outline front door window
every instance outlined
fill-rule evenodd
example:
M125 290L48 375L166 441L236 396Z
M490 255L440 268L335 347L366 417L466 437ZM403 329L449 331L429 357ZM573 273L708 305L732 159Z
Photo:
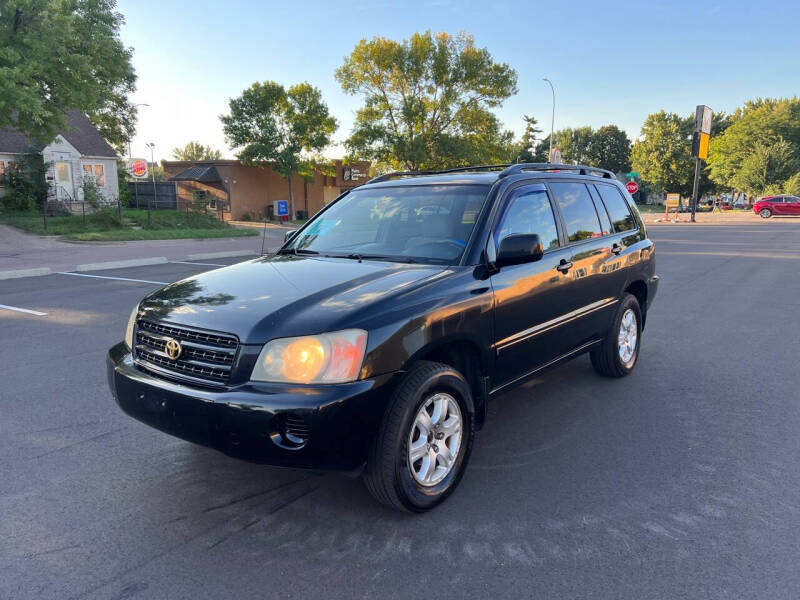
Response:
M64 162L56 163L56 183L68 195L70 199L74 199L75 195L72 179L71 167L69 163ZM60 190L58 190L59 197L64 193Z

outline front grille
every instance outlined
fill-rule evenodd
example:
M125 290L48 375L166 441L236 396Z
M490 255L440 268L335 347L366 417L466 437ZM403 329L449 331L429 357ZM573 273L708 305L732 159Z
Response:
M238 340L234 335L216 333L146 321L139 321L137 325L135 356L136 362L146 369L160 375L170 376L204 385L223 385L228 382L238 346ZM166 344L171 338L181 344L182 352L176 360L170 359L165 350Z

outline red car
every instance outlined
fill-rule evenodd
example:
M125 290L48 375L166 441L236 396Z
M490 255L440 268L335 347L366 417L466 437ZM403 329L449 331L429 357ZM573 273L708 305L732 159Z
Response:
M780 195L776 196L765 196L754 204L753 211L763 218L768 218L774 215L787 216L795 215L800 217L800 197L788 195Z

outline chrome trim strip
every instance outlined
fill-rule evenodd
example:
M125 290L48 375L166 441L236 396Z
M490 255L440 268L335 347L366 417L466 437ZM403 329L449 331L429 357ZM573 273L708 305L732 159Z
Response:
M618 298L605 298L605 299L595 302L565 314L553 319L516 333L496 343L495 347L498 352L506 348L519 342L572 321L618 302Z
M522 381L539 372L557 363L567 359L582 352L591 347L603 341L600 338L583 344L566 353L559 356L544 364L539 366L528 372L512 380L493 389L489 393L490 396L495 394L510 386Z

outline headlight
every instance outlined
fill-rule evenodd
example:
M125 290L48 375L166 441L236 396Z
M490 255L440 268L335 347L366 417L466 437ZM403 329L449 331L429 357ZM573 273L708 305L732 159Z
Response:
M263 347L250 379L258 381L300 383L337 383L353 381L357 378L363 362L367 340L367 332L359 329L351 329L325 334L272 340Z
M139 305L137 304L133 309L129 317L126 329L125 336L125 342L129 350L132 350L134 342L133 338L134 334L134 329L136 318L138 313Z

